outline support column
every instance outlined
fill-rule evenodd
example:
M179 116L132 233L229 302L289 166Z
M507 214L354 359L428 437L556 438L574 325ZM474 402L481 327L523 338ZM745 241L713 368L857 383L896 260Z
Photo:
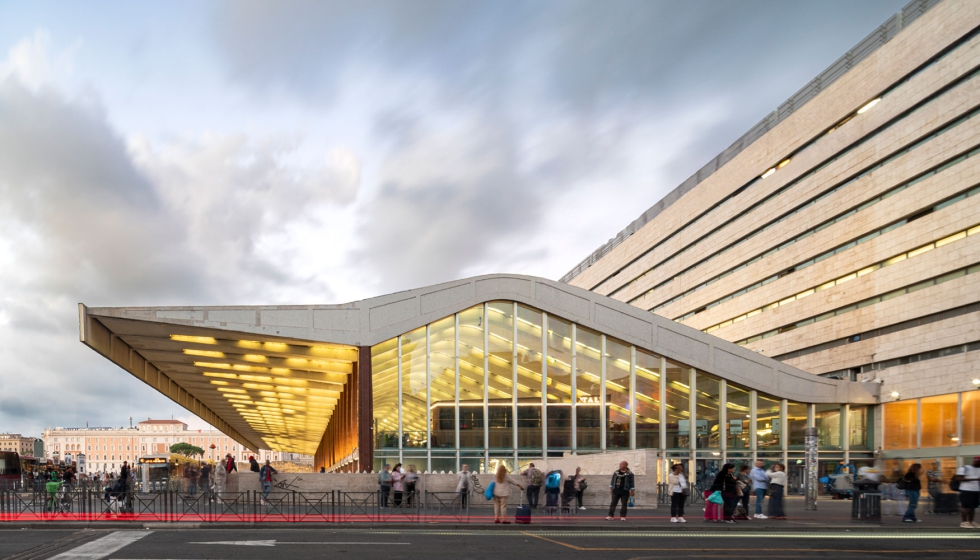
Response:
M727 415L727 380L721 379L719 382L719 448L722 464L727 463L727 440L729 429Z
M398 335L397 340L397 378L396 382L397 390L397 400L398 412L397 416L398 444L398 452L399 462L403 462L403 430L402 413L403 409L402 396L402 337Z
M606 431L607 427L606 414L606 361L605 357L606 353L606 335L602 333L600 348L600 452L606 452Z
M460 415L459 402L461 373L459 365L459 313L454 314L454 363L455 383L454 406L454 434L455 444L456 472L460 471L460 440L459 427Z
M842 431L841 438L841 446L843 453L845 464L850 464L849 446L850 440L850 418L849 420L850 404L845 404L841 406L841 427Z
M748 430L749 428L749 442L753 465L758 459L758 440L757 417L757 398L758 392L755 390L750 390L750 414Z
M431 473L432 469L431 461L432 459L431 438L431 418L432 414L431 403L431 358L430 335L430 325L427 324L425 328L425 356L426 402L425 421L426 429L427 465L426 471Z
M690 390L689 395L690 406L689 435L689 450L691 454L692 460L696 457L697 441L697 415L696 372L695 368L688 368L688 377Z
M570 446L572 455L577 454L577 358L577 324L572 321L571 326L571 403L570 407L571 413L571 437Z
M548 457L547 420L547 348L548 344L547 335L548 317L547 313L542 312L541 339L541 372L542 378L541 382L542 396L541 423L542 428L541 441L543 459Z
M358 379L358 415L357 419L358 429L358 470L369 472L373 470L374 437L373 428L373 403L371 353L371 348L367 346L358 347L358 361L355 367L355 373Z
M518 335L518 304L514 301L512 313L512 373L512 442L515 470L519 470L518 457L518 412L517 407L518 373L518 347L517 343Z
M636 450L636 408L637 404L636 391L636 354L637 356L636 347L631 345L630 350L631 358L630 370L629 391L630 415L630 450Z
M484 429L484 473L489 473L489 371L489 304L484 302L483 309L483 359L484 381L483 409Z
M666 376L667 362L665 357L661 357L660 363L659 404L659 444L661 453L666 457L667 441L667 436L666 431L667 427L666 400L667 378Z

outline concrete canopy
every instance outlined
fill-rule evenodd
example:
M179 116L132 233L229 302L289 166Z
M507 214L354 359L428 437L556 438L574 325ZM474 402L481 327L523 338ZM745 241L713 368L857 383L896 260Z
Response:
M339 305L209 307L140 307L90 308L80 303L80 335L81 341L251 449L267 448L311 454L315 452L337 401L358 361L358 348L367 348L475 305L498 300L515 301L580 324L649 351L766 394L799 402L869 404L877 401L879 386L818 377L734 344L613 299L569 285L535 277L502 274L476 277Z

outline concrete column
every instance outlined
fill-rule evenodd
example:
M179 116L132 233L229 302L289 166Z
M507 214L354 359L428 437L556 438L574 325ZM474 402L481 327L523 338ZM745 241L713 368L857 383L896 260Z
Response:
M660 363L659 404L659 444L661 452L666 458L666 450L667 446L666 439L666 407L665 403L666 399L666 375L667 363L665 357L661 357Z
M518 304L514 301L512 312L513 316L512 321L512 402L512 444L514 452L515 468L517 467L518 445L518 439L517 398L518 372L518 350L517 341L518 329L517 325L518 309Z
M542 454L543 458L548 458L547 421L547 374L548 370L547 365L547 353L548 339L547 335L548 323L548 318L547 313L542 312L541 339L541 347L542 361L541 365L542 383L541 382L542 396L541 422L542 430Z
M841 428L842 432L841 437L841 446L844 458L845 464L849 464L850 462L849 450L850 436L850 420L849 416L850 408L849 404L843 404L841 407Z
M488 472L489 466L489 412L488 414L489 387L489 304L484 302L483 309L483 351L484 387L483 404L484 434L484 472Z
M606 431L607 427L606 414L606 335L602 333L600 348L600 451L606 452Z
M695 456L697 447L696 445L697 439L697 412L696 407L697 403L696 384L696 371L693 367L688 369L690 410L689 431L689 450L691 453L692 461Z
M573 322L571 325L571 399L571 439L570 446L572 454L577 454L577 356L577 324Z
M460 414L459 405L460 383L461 374L459 364L459 313L454 314L454 370L455 374L454 415L454 434L456 453L456 472L460 471L460 441L459 426Z
M788 404L787 399L781 399L780 410L780 447L782 451L782 461L783 465L788 465L788 439L789 435L788 418Z
M729 429L727 419L727 380L721 379L719 383L719 450L721 454L722 464L727 463L727 438Z
M426 471L431 473L432 467L431 462L432 458L431 439L431 417L432 413L431 406L431 360L430 331L430 325L426 325L425 329L426 361L425 359L426 369L426 414L425 423L426 427L427 465Z
M758 392L755 390L749 390L750 397L749 432L749 443L753 464L758 458L758 441L757 418L757 400Z
M398 421L397 427L398 431L398 448L399 462L403 462L403 429L402 412L403 408L402 403L402 336L398 336L397 341L397 385Z
M630 350L631 354L630 378L629 387L630 417L630 450L636 450L636 406L637 402L636 395L636 350L635 346L631 346Z

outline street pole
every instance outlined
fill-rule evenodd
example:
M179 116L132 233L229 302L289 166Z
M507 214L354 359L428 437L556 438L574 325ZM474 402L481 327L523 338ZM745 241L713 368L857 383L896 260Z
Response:
M818 442L817 429L814 427L807 427L804 432L805 438L805 510L809 511L813 511L817 510L817 501L818 479L817 473L818 467Z

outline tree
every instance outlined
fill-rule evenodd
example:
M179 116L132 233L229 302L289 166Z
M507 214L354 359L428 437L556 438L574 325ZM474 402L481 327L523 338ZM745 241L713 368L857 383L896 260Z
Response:
M185 442L174 443L170 448L170 452L183 455L187 457L198 456L204 457L204 450L201 448Z

